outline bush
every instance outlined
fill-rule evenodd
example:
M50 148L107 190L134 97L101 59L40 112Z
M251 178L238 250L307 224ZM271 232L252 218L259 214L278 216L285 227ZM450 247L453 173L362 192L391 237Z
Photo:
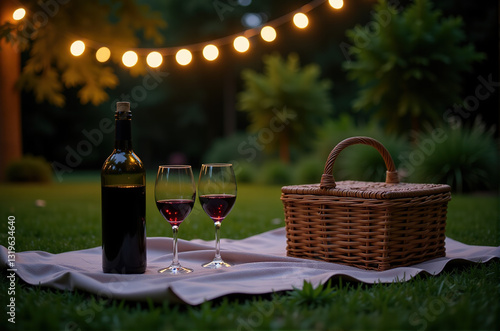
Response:
M344 150L338 159L338 174L339 180L343 179L367 181L374 181L381 182L385 181L386 166L382 157L378 151L374 147L361 145L355 145ZM397 169L400 163L402 158L410 148L408 143L405 139L394 136L377 137L371 136L379 141L389 151ZM400 181L405 179L400 176ZM334 176L336 170L334 166Z
M258 170L255 165L255 163L251 163L244 161L236 160L233 165L237 182L240 183L251 183L255 182L258 171Z
M319 130L318 135L318 139L314 145L314 150L318 157L326 162L327 157L333 148L341 141L349 137L362 135L365 136L371 136L372 128L367 130L367 126L358 127L351 116L344 114L337 120L331 120L326 122Z
M411 180L416 182L435 183L442 183L450 185L455 192L466 192L498 188L498 173L499 163L498 146L493 137L493 130L486 131L477 121L471 128L443 128L442 142L434 142L433 146L428 143L435 140L430 132L421 134L419 138L420 143L414 153L421 151L428 151L422 158L421 164L415 164L413 173L411 175ZM416 159L410 157L409 161Z
M50 164L42 157L36 157L29 155L27 155L18 160L12 162L7 166L6 173L6 180L9 182L37 182L46 183L52 181L52 169Z
M324 169L326 158L323 160L313 156L309 156L299 161L294 170L294 176L293 184L309 184L320 183L321 179Z
M263 184L276 185L287 185L291 184L291 174L290 167L283 163L279 161L267 161L262 167L260 173L259 181Z
M212 145L205 154L203 162L229 162L235 160L241 159L242 157L241 153L238 150L238 146L244 141L248 139L248 134L242 133L236 133L229 137L221 138L216 139Z
M355 136L367 136L375 139L384 145L391 155L397 167L404 160L403 155L408 154L410 147L407 139L396 135L389 135L383 132L383 130L374 123L369 125L356 125L350 116L345 115L336 121L327 122L319 134L320 139L315 146L315 152L318 159L325 163L330 152L338 143L347 138ZM376 149L370 146L355 145L343 150L337 159L333 169L333 176L337 180L384 181L386 168L383 159Z

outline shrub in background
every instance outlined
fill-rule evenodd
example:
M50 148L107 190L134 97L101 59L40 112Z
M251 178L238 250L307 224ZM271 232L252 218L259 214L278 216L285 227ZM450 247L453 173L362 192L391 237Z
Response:
M258 170L256 163L252 163L242 160L238 160L234 161L233 166L235 173L236 179L238 183L252 183L256 181Z
M250 134L241 132L233 134L231 137L220 138L214 141L214 142L205 154L203 158L203 162L232 162L235 173L238 182L245 183L250 183L255 182L258 171L258 167L262 160L262 155L261 151L251 145L249 139Z
M309 184L320 183L321 179L321 176L323 173L326 159L322 160L312 155L303 158L295 165L293 175L293 184Z
M337 160L338 166L338 180L343 179L381 182L385 181L386 166L382 157L378 151L374 147L361 145L354 145L343 151ZM397 169L410 147L408 142L403 138L396 136L392 136L378 137L372 136L384 145L391 155ZM400 181L406 180L400 176ZM336 171L334 166L334 176Z
M47 183L52 181L52 176L53 174L51 166L43 157L38 157L27 155L20 159L12 162L7 166L6 173L6 180L9 182L34 182Z
M260 176L258 177L258 181L263 184L274 185L290 185L292 182L292 174L290 166L289 166L282 162L277 160L270 160L263 164L260 170Z
M444 128L443 141L435 144L433 150L424 157L419 165L415 165L415 169L410 179L415 182L436 183L449 184L455 192L466 192L483 190L498 189L499 173L499 159L498 146L493 137L493 130L486 131L484 127L477 121L472 127ZM419 138L420 142L432 140L432 133L422 133ZM429 147L417 146L418 149L423 150Z
M240 150L239 146L244 143L248 140L249 134L240 132L238 132L229 137L219 138L215 140L209 149L208 149L203 158L203 162L230 162L234 160L238 160L248 158L253 156L254 159L258 159L261 152L255 149L253 151L255 154L252 153L251 147L247 142L246 145L241 145L245 148L241 149ZM239 151L243 151L243 153Z
M367 126L357 126L351 116L346 114L342 114L339 119L327 121L323 125L318 131L318 137L313 146L315 153L319 159L323 159L325 163L330 152L338 143L347 138L354 136L372 136L374 129L372 128L368 129Z
M327 122L320 131L318 140L315 146L316 159L320 160L325 163L331 150L340 142L347 138L355 136L367 136L375 139L384 145L391 155L397 167L402 162L405 160L404 156L408 154L410 147L409 143L406 137L399 136L394 134L390 135L385 133L382 129L373 122L368 125L356 125L352 117L345 115L335 121ZM349 147L342 151L335 163L333 170L333 174L336 180L384 181L386 168L382 157L376 149L370 146L355 145Z

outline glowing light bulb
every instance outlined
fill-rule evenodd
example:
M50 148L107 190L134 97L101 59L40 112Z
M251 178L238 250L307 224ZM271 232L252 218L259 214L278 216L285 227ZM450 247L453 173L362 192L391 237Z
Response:
M303 29L303 28L307 27L308 23L308 17L303 13L298 13L293 16L293 21L295 25L299 28Z
M26 13L25 9L23 8L19 8L15 10L13 14L13 19L16 20L20 20L24 18Z
M184 66L188 64L192 61L192 54L189 50L185 49L180 49L176 54L176 60L179 64Z
M274 41L277 35L276 31L273 27L269 26L266 26L262 28L260 33L263 40L270 42Z
M158 52L154 51L154 52L149 53L146 59L147 64L151 67L153 68L157 68L158 67L162 64L163 60L163 56Z
M335 9L339 9L343 7L343 0L329 0L329 3L331 7Z
M122 59L123 64L128 67L133 67L138 61L138 55L133 51L128 51L123 54Z
M108 61L110 57L111 53L108 47L102 47L98 49L96 53L96 60L102 63Z
M75 56L79 56L82 55L85 50L85 45L83 41L79 40L77 40L71 44L70 50L71 54Z
M217 58L219 54L219 50L218 49L215 45L209 44L203 48L203 55L208 61L212 61L216 59Z
M246 38L242 36L240 36L234 39L233 45L236 50L241 53L245 52L249 49L250 45L249 40Z

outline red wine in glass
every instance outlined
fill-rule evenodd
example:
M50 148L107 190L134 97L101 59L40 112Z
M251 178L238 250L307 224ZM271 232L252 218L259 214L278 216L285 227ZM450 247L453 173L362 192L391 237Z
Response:
M156 202L157 207L164 218L173 226L179 226L182 222L190 213L194 205L194 200L182 199L174 199L170 200L161 200Z
M180 225L190 213L194 204L196 192L191 166L185 165L172 165L170 166L159 166L155 186L155 199L157 207L160 213L171 226L173 234L173 257L171 265L165 268L158 270L159 273L172 274L183 274L192 272L193 269L184 267L179 264L177 243L178 231Z
M212 261L201 265L205 268L216 269L227 267L231 267L232 265L222 260L220 253L220 229L222 220L226 217L231 210L236 200L237 188L235 176L232 165L228 164L215 163L213 164L203 164L200 173L198 185L198 189L199 199L203 209L208 216L214 221L215 229L215 256Z
M199 199L203 209L213 221L222 221L227 215L231 210L236 200L236 196L231 194L207 194L205 195L200 195Z

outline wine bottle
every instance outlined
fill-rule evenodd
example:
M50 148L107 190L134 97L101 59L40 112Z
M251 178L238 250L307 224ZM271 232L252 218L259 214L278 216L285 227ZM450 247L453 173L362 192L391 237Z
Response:
M131 119L130 102L117 102L115 117L115 145L112 154L106 159L101 170L102 243L102 268L105 273L144 273L146 268L146 242L145 195L145 170L142 162L132 149L131 132Z

